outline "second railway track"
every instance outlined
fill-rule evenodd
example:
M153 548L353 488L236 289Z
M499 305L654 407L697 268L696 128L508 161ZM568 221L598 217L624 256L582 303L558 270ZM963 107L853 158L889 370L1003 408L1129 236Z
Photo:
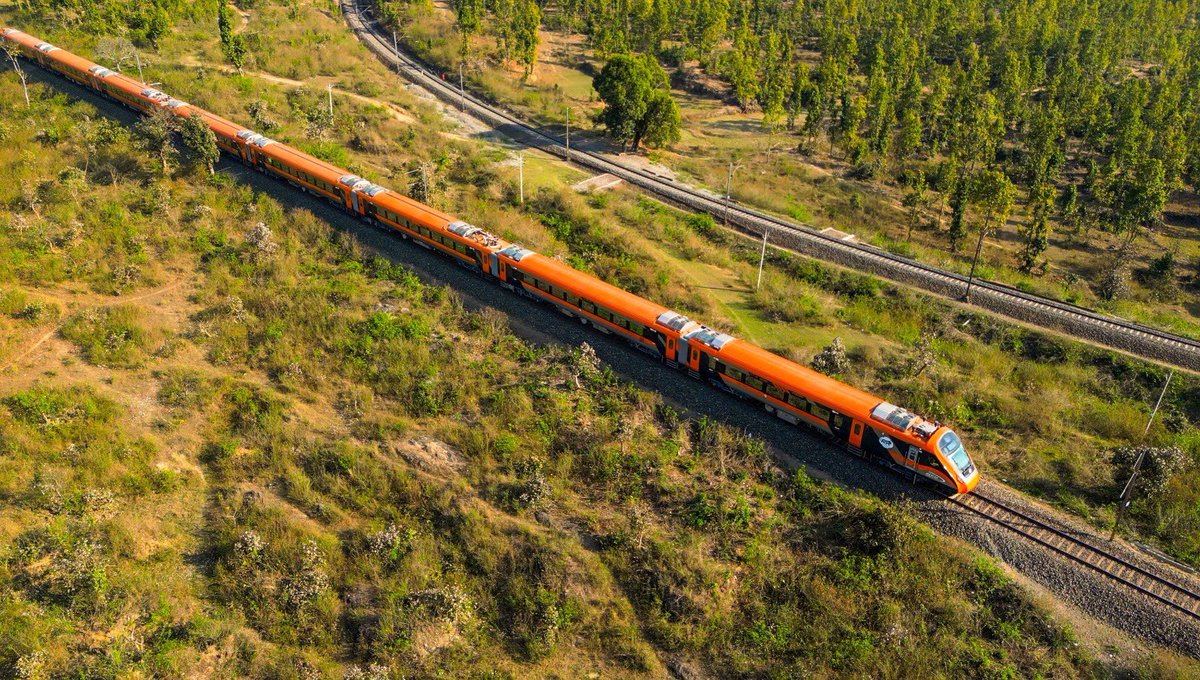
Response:
M1116 555L1091 541L1049 524L1005 503L977 492L970 495L953 498L950 502L1005 528L1047 549L1144 595L1195 621L1200 621L1200 592L1176 579L1157 573Z
M460 108L499 131L546 152L595 171L609 173L673 203L723 218L727 213L729 222L743 232L760 235L769 230L775 244L860 271L917 287L954 299L961 298L967 281L965 276L905 258L862 243L851 243L723 199L644 170L624 165L601 155L577 149L568 150L563 140L522 120L498 106L459 89L442 79L437 73L393 45L360 0L342 0L343 13L352 29L376 56L449 105ZM980 307L1029 324L1044 327L1145 358L1200 372L1200 341L1055 300L1037 296L1006 285L976 279L970 302Z

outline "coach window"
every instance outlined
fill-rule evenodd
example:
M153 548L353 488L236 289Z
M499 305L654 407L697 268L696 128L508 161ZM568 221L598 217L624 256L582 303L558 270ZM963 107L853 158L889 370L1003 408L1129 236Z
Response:
M785 396L783 392L773 384L767 384L766 389L767 394L776 399L780 400L780 401L784 400Z
M855 436L861 435L862 431L862 424L857 422L853 425L853 432Z
M831 411L823 406L813 402L811 405L811 413L818 418L822 420L828 421L831 415Z
M808 401L803 397L789 393L787 396L787 402L792 406L803 411L808 411Z
M752 387L757 390L763 391L765 386L764 381L756 376L750 376L746 382Z

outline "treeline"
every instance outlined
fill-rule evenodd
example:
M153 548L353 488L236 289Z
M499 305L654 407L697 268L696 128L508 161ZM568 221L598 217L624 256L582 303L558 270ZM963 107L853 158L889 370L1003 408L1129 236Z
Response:
M964 239L963 216L969 207L997 223L1019 202L1026 209L1024 268L1034 269L1046 247L1051 220L1076 228L1097 225L1131 236L1159 222L1170 193L1195 185L1200 174L1200 110L1193 95L1200 84L1200 46L1195 1L1139 0L1092 2L1081 0L927 0L564 0L545 16L550 28L583 32L601 58L631 52L655 55L682 85L701 72L726 81L729 97L745 110L761 109L766 126L792 130L804 151L828 148L848 159L858 177L892 176L910 187L906 201L917 214L936 207L939 223L949 207L949 244L956 250ZM928 188L941 194L935 207Z

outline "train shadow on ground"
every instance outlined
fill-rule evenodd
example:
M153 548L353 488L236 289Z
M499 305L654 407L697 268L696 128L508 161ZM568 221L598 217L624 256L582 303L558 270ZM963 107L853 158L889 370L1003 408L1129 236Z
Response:
M738 399L696 381L633 348L620 339L598 332L540 303L516 295L441 256L354 217L326 202L224 156L216 168L260 193L274 198L289 207L306 209L337 230L353 236L369 253L409 267L427 283L447 286L459 294L466 308L477 311L489 307L504 313L514 334L537 344L555 343L576 346L587 342L618 375L663 396L670 403L692 417L707 416L761 438L779 465L790 471L801 465L814 477L849 488L859 489L886 499L928 501L940 495L929 487L911 485L906 477L850 455L816 433L785 423L751 402ZM103 115L131 125L141 116L68 80L35 68L28 68L29 79L91 104Z

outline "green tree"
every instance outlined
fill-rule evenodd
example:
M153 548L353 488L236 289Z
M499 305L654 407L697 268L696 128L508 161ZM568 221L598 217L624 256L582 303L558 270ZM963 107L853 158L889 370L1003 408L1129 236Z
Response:
M218 24L220 41L223 48L228 42L233 35L232 13L226 1L220 0L218 6Z
M606 106L597 119L605 126L609 135L636 150L644 139L653 143L667 143L678 139L680 122L678 109L666 89L667 82L666 73L651 59L629 55L617 55L611 59L593 81L593 86Z
M1116 225L1119 231L1129 234L1130 238L1135 237L1140 229L1155 224L1160 220L1169 195L1164 166L1160 159L1143 156L1131 171L1122 174L1113 193L1116 201Z
M676 103L666 90L653 90L649 96L646 113L638 126L640 134L634 138L634 146L636 150L639 140L644 141L646 145L653 147L664 147L679 141L681 137L681 119L679 110Z
M981 226L980 245L995 224L1003 224L1007 219L1012 209L1016 194L1016 188L1003 171L994 168L990 168L979 173L971 183L971 199L983 214L984 220Z
M540 40L539 28L541 21L541 9L536 0L516 0L512 25L513 45L517 60L523 65L523 79L528 79L536 62L538 45Z
M748 110L759 95L760 85L758 68L759 58L759 45L758 41L748 26L744 26L736 35L733 49L728 55L727 76L733 89L734 97L743 111Z
M950 197L951 217L948 235L951 252L958 252L963 240L966 236L966 211L969 198L969 182L964 176L954 182Z
M240 34L234 34L224 46L223 51L224 55L231 65L240 73L243 71L248 50L245 37Z
M482 0L453 0L452 5L456 15L456 24L460 37L460 44L459 48L460 58L465 59L469 56L471 37L480 31L485 8Z
M1021 257L1021 270L1030 273L1038 266L1040 257L1048 247L1050 230L1050 218L1056 202L1057 192L1051 184L1043 181L1036 184L1030 189L1029 205L1032 213L1032 219L1023 229L1024 245Z
M911 182L908 190L903 197L902 204L908 211L906 238L907 242L911 240L911 233L915 225L919 221L921 213L928 203L927 183L923 171L917 170Z
M168 175L175 164L179 154L173 143L173 135L179 128L179 119L167 108L154 107L150 113L139 120L135 126L140 146L149 153L157 156L160 162L162 175Z
M183 120L180 129L183 144L191 161L197 165L205 167L210 175L214 172L214 167L220 156L220 151L217 145L215 135L209 127L199 115L191 115Z

